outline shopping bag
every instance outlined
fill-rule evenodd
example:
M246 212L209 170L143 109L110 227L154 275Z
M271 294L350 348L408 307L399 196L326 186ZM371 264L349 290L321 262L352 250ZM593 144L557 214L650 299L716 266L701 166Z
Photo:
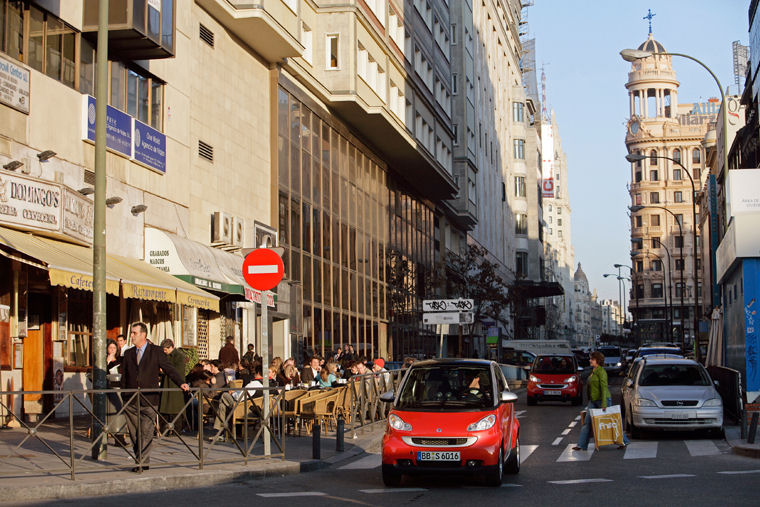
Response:
M606 412L601 409L590 409L590 413L596 448L614 444L623 445L623 430L622 419L619 405L607 407Z

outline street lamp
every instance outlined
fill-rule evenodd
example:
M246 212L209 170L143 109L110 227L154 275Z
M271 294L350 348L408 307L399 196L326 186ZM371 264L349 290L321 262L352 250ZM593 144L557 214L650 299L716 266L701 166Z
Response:
M623 311L622 304L621 293L622 295L621 288L621 282L622 278L619 273L617 274L606 273L602 276L606 278L612 276L616 277L618 281L618 285L619 293L618 302L620 310ZM617 325L619 333L622 335L622 331L620 328L620 324L618 321Z
M656 54L660 55L679 56L693 61L698 64L706 70L714 80L718 87L721 98L722 122L722 126L724 142L723 165L723 171L729 171L728 158L729 146L726 97L724 90L719 80L713 71L706 65L698 59L686 54L680 53L674 53L662 52ZM649 51L633 49L624 49L619 53L623 59L628 62L633 62L637 60L647 58L655 54ZM698 331L699 316L696 313L694 317L695 324L694 333L695 349L697 360L699 360ZM699 286L695 285L695 295ZM696 228L696 221L693 226ZM697 309L695 304L695 310ZM726 346L724 341L724 347Z
M681 224L675 214L666 207L650 205L647 206L637 205L629 207L630 211L634 213L646 208L656 208L661 209L672 215L679 228L679 232L681 239L679 250L679 254L682 261L682 265L680 270L681 288L680 318L681 324L681 340L682 350L685 350L685 319L683 318L684 304L684 294L685 290L684 275L683 248L684 238ZM659 246L668 250L660 240L658 243Z
M696 192L695 183L692 176L683 164L679 161L667 156L648 156L640 154L630 154L625 157L628 162L633 163L641 161L650 158L666 159L673 162L682 168L682 172L686 174L691 184L692 192L691 196L692 214L693 258L693 271L695 296L694 301L694 315L693 319L694 333L695 341L698 333L699 317L699 299L697 263L697 257L698 253L697 246L697 231L696 208Z
M633 329L636 328L638 307L638 298L636 292L634 280L634 271L632 267L624 264L616 264L612 265L619 270L622 267L629 269L631 276L631 285L635 302L635 312L632 312L633 315L632 334L633 337ZM634 339L635 342L635 336Z

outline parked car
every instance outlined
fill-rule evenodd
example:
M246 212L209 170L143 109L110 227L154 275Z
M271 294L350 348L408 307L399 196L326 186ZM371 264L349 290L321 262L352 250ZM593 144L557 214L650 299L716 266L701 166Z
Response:
M518 366L530 366L535 358L537 354L523 350L518 350L509 348L504 350L502 353L502 363L504 364Z
M520 468L520 428L514 407L517 396L509 390L507 383L498 365L493 360L437 359L413 363L404 377L396 395L392 392L382 394L381 400L392 404L382 446L382 475L385 485L391 487L399 486L405 474L431 474L452 473L482 476L490 486L500 486L504 473L517 474Z
M625 380L621 389L624 420L627 429L634 438L638 437L641 430L647 429L660 430L710 430L717 434L722 434L723 418L722 401L707 370L700 364L693 360L675 357L644 356L632 366L631 374Z
M584 368L590 366L589 353L581 349L573 349L572 351L576 358L576 360L579 366Z
M582 369L578 365L575 355L569 354L549 354L536 356L530 371L527 389L527 405L534 405L539 401L569 401L574 405L582 404L583 392L583 386L580 373Z
M597 349L605 356L604 367L608 373L615 373L619 374L623 371L622 364L622 354L620 346L601 346Z

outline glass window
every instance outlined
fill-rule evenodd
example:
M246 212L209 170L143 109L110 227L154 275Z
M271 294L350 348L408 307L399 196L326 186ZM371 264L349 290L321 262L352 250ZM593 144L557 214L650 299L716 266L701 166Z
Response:
M673 172L673 180L678 181L680 181L682 178L680 169L674 169Z
M650 203L654 204L658 204L659 202L659 193L657 192L651 192L650 195Z
M515 220L516 218L515 227L515 234L528 234L528 214L516 214Z
M7 5L7 29L4 34L4 48L6 53L10 56L19 60L24 60L23 49L23 3L20 1L10 1Z
M528 272L528 253L523 251L516 252L516 257L515 270L518 277L527 276Z
M162 0L162 9L161 13L162 17L161 22L161 44L171 52L173 52L173 37L174 33L173 18L173 8L174 0Z
M650 152L649 159L649 163L652 167L657 165L657 152L656 150L651 150Z
M675 149L673 152L673 157L674 161L681 163L681 153L680 149Z
M651 297L656 298L661 298L663 297L663 293L662 284L658 283L653 283L651 286L651 290L652 292Z
M685 364L647 364L643 369L639 378L638 385L641 386L711 386L710 379L701 366Z
M91 95L95 95L95 63L96 53L92 44L84 38L80 38L80 81L79 88L82 93Z
M651 238L652 248L660 248L660 238L658 237L653 237Z
M123 63L114 61L115 62L111 62L111 79L110 84L111 88L110 93L110 104L114 107L121 110L125 110L126 102L125 71L126 69Z
M515 179L515 197L526 197L526 182L524 176L515 176L514 181Z
M683 200L683 195L681 191L675 191L674 194L674 201L677 203L685 202Z
M525 160L525 140L521 139L513 139L514 151L514 158L516 159Z
M696 148L692 150L692 163L700 163L701 161L701 153L700 149Z
M335 69L339 68L338 47L339 37L336 33L331 35L327 35L326 42L326 67L329 69Z
M35 69L41 72L43 71L44 51L44 41L43 37L44 33L44 20L45 16L43 11L35 7L30 7L29 26L28 51L28 58L26 63Z
M150 125L157 130L163 130L163 106L162 108L163 100L163 94L164 88L162 83L153 80L151 83L151 91L150 95L151 105L151 120Z
M660 226L660 215L651 215L650 220L650 225L653 226Z
M656 170L651 170L650 173L650 181L658 181L658 171Z

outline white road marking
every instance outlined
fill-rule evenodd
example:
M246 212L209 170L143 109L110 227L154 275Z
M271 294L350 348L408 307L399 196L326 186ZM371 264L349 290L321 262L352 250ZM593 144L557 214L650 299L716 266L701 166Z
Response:
M326 493L322 492L310 491L312 492L297 492L275 493L258 493L257 496L268 498L280 498L289 497L312 496L326 496Z
M346 465L339 467L339 469L372 469L376 468L380 466L382 462L382 456L379 454L371 454Z
M524 463L528 458L538 447L538 445L520 445L520 464Z
M572 431L570 430L572 429L568 428L562 431L561 435L565 436L569 434Z
M758 470L752 470L730 471L722 471L716 472L719 474L730 475L749 474L760 473L760 469L756 469Z
M668 474L666 475L641 476L637 477L644 479L665 479L684 478L695 477L695 475L689 474Z
M515 417L519 419L520 418L528 411L525 410L519 410L521 411L516 411L515 416Z
M502 488L511 487L522 487L522 485L520 484L516 484L506 483L501 485Z
M569 428L572 428L576 426L578 422L574 421L569 424Z
M563 439L563 437L558 437L552 442L552 446L556 446L560 444Z
M581 417L579 414L574 420L575 421L580 421Z
M595 444L591 443L586 451L580 450L576 451L572 449L576 444L568 444L568 445L560 456L555 462L574 462L589 461L593 455L594 449Z
M408 492L423 492L428 490L424 488L390 488L388 489L365 489L359 490L359 492L369 494L381 494L385 493Z
M691 456L704 456L721 454L721 452L712 440L685 440L684 442L686 445Z
M546 481L552 484L564 485L577 484L590 483L613 482L613 481L609 479L599 478L593 478L591 479L579 479L573 480L551 481Z
M654 441L643 441L639 442L631 442L626 448L624 459L637 459L654 458L657 456L658 446L658 442Z
M278 273L279 267L278 265L249 265L248 268L248 274L271 274Z

